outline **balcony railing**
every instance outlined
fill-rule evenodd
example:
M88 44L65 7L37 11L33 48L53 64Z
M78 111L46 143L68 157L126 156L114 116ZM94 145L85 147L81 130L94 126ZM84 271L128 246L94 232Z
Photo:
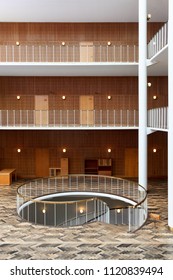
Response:
M162 49L168 44L168 23L165 23L162 27L151 40L148 45L148 56L149 60L151 58Z
M57 127L120 127L138 127L138 110L0 110L0 128L9 127L45 127L50 128Z
M111 42L111 44L109 45L103 42L93 42L93 44L87 44L82 45L78 42L68 42L63 45L62 42L34 42L30 43L26 42L22 42L21 44L17 45L11 42L7 42L9 43L0 44L0 62L37 62L62 63L69 62L67 63L78 62L116 62L127 62L134 63L138 62L138 46L134 45L119 45L116 43Z
M89 175L77 174L79 175L72 174L65 177L56 177L33 180L24 184L18 188L17 195L17 212L22 218L37 224L40 223L44 225L61 226L70 226L81 224L92 221L100 221L120 225L127 225L126 229L132 232L141 227L145 222L147 218L147 194L144 188L135 182L124 180L119 178L104 176ZM118 207L114 209L110 209L104 200L107 194L112 196L116 196L116 201L118 198L122 201L128 201L129 207ZM75 195L79 196L77 201L69 201L68 198ZM89 196L89 199L87 198L82 201L79 195L84 196ZM58 201L58 196L63 196L64 200ZM52 201L52 197L57 198Z
M165 107L161 108L157 108L148 110L148 127L156 128L161 129L168 129L168 107Z

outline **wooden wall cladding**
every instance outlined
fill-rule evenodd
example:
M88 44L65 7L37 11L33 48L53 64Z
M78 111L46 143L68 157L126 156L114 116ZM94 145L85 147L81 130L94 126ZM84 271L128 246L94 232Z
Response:
M137 131L125 131L119 130L115 131L111 130L107 131L86 131L0 131L0 168L16 168L19 176L24 177L35 177L35 152L37 148L48 149L49 155L49 163L50 167L60 167L60 158L65 157L69 158L69 173L84 173L84 160L88 158L112 158L113 162L113 175L118 176L126 176L125 171L125 153L126 149L137 149L138 136ZM148 141L149 145L148 152L148 172L150 177L158 177L167 175L167 133L158 132L149 135ZM64 147L68 150L65 154L61 151ZM157 148L157 153L153 153L152 148ZM21 153L17 153L17 148L21 148ZM111 153L106 150L109 148L113 149Z
M17 41L22 42L27 42L38 41L40 42L51 41L110 41L110 40L125 44L130 42L137 45L138 39L138 23L0 23L0 41L3 42ZM159 29L164 23L148 23L148 42L152 37Z
M129 108L133 109L137 109L138 99L137 101L138 82L136 77L0 77L0 109L34 109L34 95L49 95L49 109L79 109L79 95L94 95L94 108L99 110L102 109L125 109ZM111 100L107 99L108 94L112 96ZM63 95L67 96L65 100L61 99ZM20 100L17 100L17 95L21 96Z
M148 93L147 97L148 101L148 109L155 108L163 107L167 107L168 105L168 77L164 76L160 77L148 77L148 82L152 83L151 84L151 87L148 87L147 93ZM157 97L154 101L153 96L155 96Z
M49 95L49 109L79 109L79 95L93 95L94 97L95 109L128 109L126 108L137 109L138 105L138 81L137 77L0 77L0 109L27 109L29 110L34 109L34 95ZM151 82L152 86L148 88L148 109L167 106L168 102L167 98L168 90L168 78L164 76L160 77L148 77L148 82ZM112 96L111 100L106 99L108 95ZM21 100L17 100L17 95L21 96ZM62 100L62 95L66 95L66 99ZM153 100L153 95L157 95L157 99Z

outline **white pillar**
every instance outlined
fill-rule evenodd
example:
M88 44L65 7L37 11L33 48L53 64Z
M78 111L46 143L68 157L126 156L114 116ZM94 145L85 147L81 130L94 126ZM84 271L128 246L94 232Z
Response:
M173 58L173 38L172 34L173 18L173 0L169 0L169 9L168 30L168 106L169 110L168 119L168 225L171 230L173 230L173 117L172 113L173 103L173 62L172 64Z
M142 185L146 190L147 188L147 0L140 0L138 1L139 9L139 56L138 79L138 88L139 110L139 120L138 141L138 181L140 185Z

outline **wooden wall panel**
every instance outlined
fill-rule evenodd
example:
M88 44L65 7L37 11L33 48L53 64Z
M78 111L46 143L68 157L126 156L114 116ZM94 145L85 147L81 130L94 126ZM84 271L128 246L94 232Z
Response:
M137 100L138 82L136 77L0 77L0 109L34 109L34 95L49 95L49 109L79 109L79 96L84 95L93 95L94 97L95 109L115 109L122 108L120 109L128 108L137 109ZM111 100L106 99L108 95L112 96ZM17 100L17 95L21 95L21 99ZM62 100L62 95L66 95L66 99Z
M137 149L138 136L136 131L97 131L0 131L0 148L1 152L0 161L0 168L16 168L20 177L36 177L36 162L35 153L36 149L47 149L49 152L49 167L60 167L60 158L66 157L69 158L69 173L84 173L84 160L88 158L113 158L113 175L118 176L126 176L125 169L125 151L128 149ZM158 132L149 135L148 141L149 145L148 154L148 161L149 165L148 168L149 176L167 176L167 134L165 133ZM155 153L152 152L153 147L156 147L159 152ZM108 154L107 149L111 147L112 152ZM17 153L17 148L21 148L21 153ZM64 148L68 149L66 153L61 150Z
M151 82L151 87L148 87L148 109L162 107L168 106L168 77L162 76L164 77L148 77L148 82ZM155 100L154 101L153 96L157 96L157 99Z
M132 43L137 44L138 40L138 23L0 23L0 41L3 42L16 41L23 42L28 42L37 41L41 42L52 41L109 41L116 41L120 43ZM148 41L154 35L163 24L164 23L148 23Z

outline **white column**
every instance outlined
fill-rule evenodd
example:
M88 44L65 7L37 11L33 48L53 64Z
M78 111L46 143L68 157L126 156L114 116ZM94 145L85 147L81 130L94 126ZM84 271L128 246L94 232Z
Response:
M173 62L172 64L173 58L173 38L172 34L173 18L173 0L169 0L169 9L168 30L168 109L169 107L168 116L168 225L171 230L173 230L173 117L172 113L173 103Z
M138 1L139 9L139 56L138 79L138 88L139 110L139 120L138 141L138 181L140 185L142 185L146 190L147 188L147 0L140 0Z

